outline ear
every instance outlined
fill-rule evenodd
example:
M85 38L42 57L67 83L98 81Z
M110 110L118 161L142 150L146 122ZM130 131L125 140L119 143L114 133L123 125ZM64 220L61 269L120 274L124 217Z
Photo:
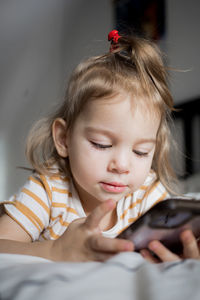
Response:
M55 146L58 153L61 157L66 158L68 155L67 138L68 137L67 128L66 122L61 118L57 118L53 123L52 128L52 133Z

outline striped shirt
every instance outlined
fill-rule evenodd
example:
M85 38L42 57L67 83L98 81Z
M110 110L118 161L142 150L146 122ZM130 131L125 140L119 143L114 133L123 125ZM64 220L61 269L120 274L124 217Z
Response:
M62 235L72 221L78 218L86 217L86 215L83 208L70 176L65 177L57 175L51 176L35 174L30 176L25 184L16 195L12 196L8 201L4 201L4 206L7 214L19 224L31 237L33 241L38 240L54 240ZM117 223L110 229L103 232L103 236L114 238L124 229L158 202L168 197L168 194L163 186L156 178L156 174L151 170L143 185L135 192L127 195L118 201L117 206Z

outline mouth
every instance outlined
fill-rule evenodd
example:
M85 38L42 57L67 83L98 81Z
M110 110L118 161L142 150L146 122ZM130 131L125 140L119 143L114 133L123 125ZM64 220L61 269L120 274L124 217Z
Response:
M101 187L106 191L112 193L120 193L124 192L127 187L127 185L121 184L122 183L112 182L108 182L110 183L104 182L100 182Z

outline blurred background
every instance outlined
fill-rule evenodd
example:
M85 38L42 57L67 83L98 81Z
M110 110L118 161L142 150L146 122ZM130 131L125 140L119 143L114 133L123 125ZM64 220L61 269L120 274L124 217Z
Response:
M168 64L174 68L184 70L184 72L171 72L171 81L170 86L176 105L181 106L194 100L199 111L200 81L200 36L199 32L200 26L200 0L140 0L99 0L0 0L0 200L5 199L13 193L23 184L29 173L16 167L21 166L29 167L24 154L26 136L30 128L35 121L52 110L57 103L61 101L69 75L73 69L82 59L108 51L109 47L107 36L110 30L116 28L124 31L131 30L155 39L162 50L166 53ZM198 143L189 154L195 162L191 174L200 172L200 161L199 152L200 136L199 132L200 126L199 118L193 120L196 125L193 134ZM177 118L174 129L175 136L179 143L183 143L184 129ZM182 156L178 155L174 162L185 175L189 174L190 170L185 173L185 162Z

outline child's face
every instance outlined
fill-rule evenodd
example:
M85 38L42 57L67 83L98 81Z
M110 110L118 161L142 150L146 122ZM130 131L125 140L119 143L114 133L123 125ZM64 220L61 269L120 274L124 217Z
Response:
M97 100L89 103L84 111L80 114L75 123L71 134L67 139L67 148L70 164L72 175L73 173L74 182L82 202L92 209L101 202L111 198L118 202L124 196L137 190L144 182L150 170L155 149L156 138L159 125L161 119L155 114L150 114L146 109L139 106L135 108L131 104L131 100L128 95L123 94L115 97L109 100Z

